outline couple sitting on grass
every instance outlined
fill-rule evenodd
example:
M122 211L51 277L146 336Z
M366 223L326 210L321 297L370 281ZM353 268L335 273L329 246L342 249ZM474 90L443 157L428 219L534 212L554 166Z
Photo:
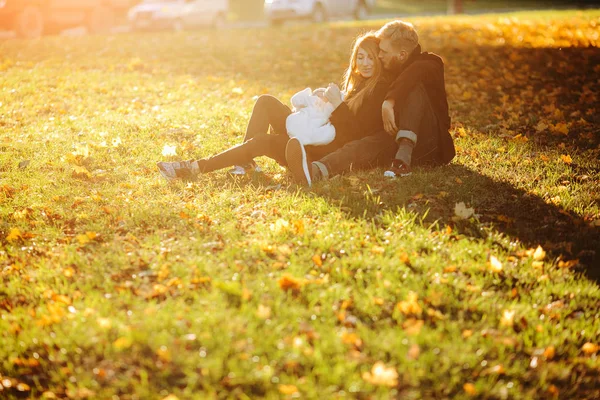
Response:
M444 78L444 63L438 55L421 51L417 33L411 24L401 21L393 21L382 27L379 31L362 35L356 39L343 85L344 94L334 83L310 93L302 92L297 94L302 101L298 107L306 106L306 110L300 109L294 113L276 98L266 95L259 97L254 107L243 143L210 158L177 162L161 162L157 163L160 173L167 179L192 179L199 174L233 166L232 174L243 174L250 169L258 169L254 157L267 156L288 168L299 183L309 187L314 182L354 169L386 167L385 176L393 177L410 175L412 166L435 166L449 163L455 155L455 148L449 132L450 122ZM325 140L315 140L319 132L330 137ZM269 134L269 126L274 132Z

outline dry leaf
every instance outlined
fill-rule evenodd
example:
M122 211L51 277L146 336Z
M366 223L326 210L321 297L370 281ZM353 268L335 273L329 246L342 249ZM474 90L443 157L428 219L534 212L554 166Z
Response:
M512 310L504 310L500 322L500 326L503 327L512 327L514 324L514 317L516 313L516 311Z
M256 313L257 317L265 320L270 318L271 316L271 309L270 307L259 304Z
M165 144L162 151L162 156L167 157L172 156L176 156L177 154L176 149L176 145L173 145L173 146Z
M8 235L7 234L6 239L9 243L13 243L15 242L23 239L23 237L21 231L17 228L11 228Z
M399 302L396 307L401 313L407 316L421 316L422 312L422 307L418 303L418 295L414 292L410 292L407 296L407 300Z
M420 334L421 330L424 325L424 321L420 319L409 318L402 325L402 327L407 335L411 336L415 336L419 334Z
M295 292L300 290L300 288L304 285L304 281L302 281L289 275L284 275L279 279L278 283L281 289L285 291L286 291L290 290Z
M600 350L600 346L599 346L596 344L590 342L586 342L582 347L582 351L587 355L591 355L599 351Z
M74 166L73 172L72 173L72 177L77 179L81 179L88 180L92 178L92 176L90 172L84 167L80 166Z
M489 270L495 273L499 273L503 270L503 266L501 262L494 255L490 255L490 257L488 265Z
M533 255L533 259L536 261L542 261L546 257L546 253L541 246L538 246L534 252Z
M561 160L566 164L572 164L572 159L570 155L561 155Z
M316 266L321 267L322 267L323 264L321 256L319 254L315 254L314 256L313 254L312 260Z
M473 396L477 395L477 391L475 387L472 383L466 383L463 385L463 389L468 395Z
M370 372L365 372L361 375L365 381L374 385L380 386L384 386L393 387L398 385L398 374L396 370L392 367L387 367L383 362L379 361L374 364Z
M467 208L464 202L460 202L455 204L455 208L454 210L455 216L456 216L461 219L467 219L474 215L474 208Z
M548 346L544 351L544 353L543 354L546 360L550 360L554 358L555 354L555 350L554 346Z
M413 344L408 351L407 356L407 358L411 360L415 360L419 358L420 354L420 348L418 344Z

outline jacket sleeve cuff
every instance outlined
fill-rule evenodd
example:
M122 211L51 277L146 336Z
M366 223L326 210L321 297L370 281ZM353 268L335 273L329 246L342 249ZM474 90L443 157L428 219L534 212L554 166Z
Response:
M330 121L335 125L338 121L342 121L347 119L349 115L353 115L352 114L348 106L345 102L342 102L332 113L330 117Z

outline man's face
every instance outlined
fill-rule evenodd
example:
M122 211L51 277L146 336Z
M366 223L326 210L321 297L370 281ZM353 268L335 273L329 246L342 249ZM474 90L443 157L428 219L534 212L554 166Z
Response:
M390 39L384 39L386 38L380 40L379 49L380 47L379 57L382 62L384 68L388 70L392 70L396 68L401 65L406 57L406 52L397 50L393 47Z

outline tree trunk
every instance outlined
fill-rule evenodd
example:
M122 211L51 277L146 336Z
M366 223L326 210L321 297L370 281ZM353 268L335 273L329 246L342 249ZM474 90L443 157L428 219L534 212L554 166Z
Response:
M464 13L463 12L463 0L447 0L447 14L451 15Z

